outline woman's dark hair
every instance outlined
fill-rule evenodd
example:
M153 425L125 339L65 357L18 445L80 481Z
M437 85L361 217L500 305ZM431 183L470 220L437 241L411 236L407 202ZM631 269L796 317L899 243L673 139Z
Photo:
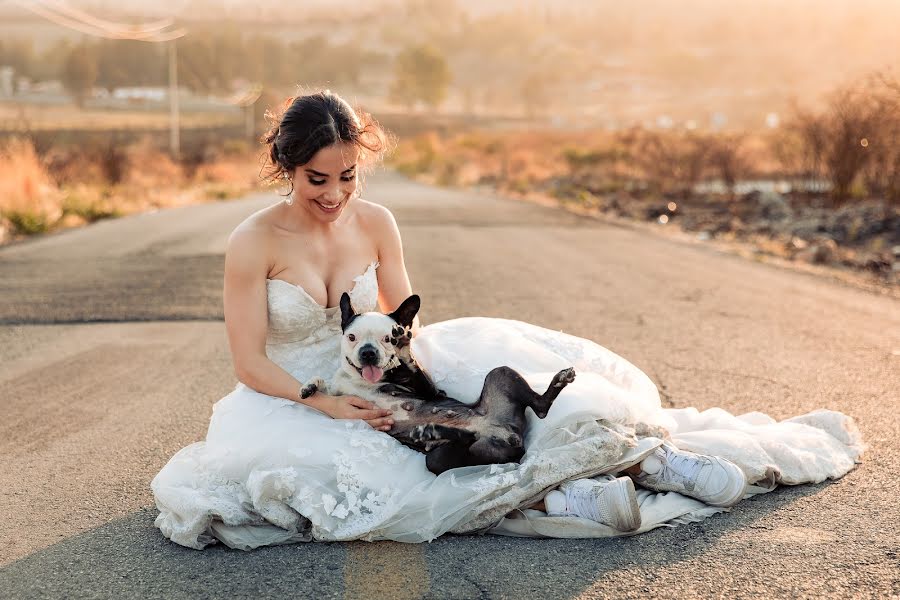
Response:
M329 90L320 92L288 98L283 105L281 115L267 111L266 115L272 124L271 129L262 137L262 142L268 145L269 151L263 173L264 179L275 182L300 165L307 164L320 149L339 143L356 144L360 149L360 164L370 165L378 161L388 149L390 138L373 117L364 111L354 109L342 98Z

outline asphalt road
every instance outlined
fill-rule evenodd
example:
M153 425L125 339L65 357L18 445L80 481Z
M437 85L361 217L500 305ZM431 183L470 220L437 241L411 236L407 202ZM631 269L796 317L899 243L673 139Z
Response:
M391 207L401 227L413 286L422 297L425 323L469 314L514 318L591 338L633 361L654 379L667 406L721 407L737 413L760 409L779 419L825 406L854 415L871 447L861 467L837 483L786 488L741 504L702 523L615 540L545 540L449 536L428 544L303 544L244 553L217 547L199 553L167 542L152 525L155 514L148 482L176 450L203 437L212 404L234 386L221 316L223 247L230 229L252 211L278 199L269 193L239 201L182 208L118 220L0 248L0 598L154 597L492 598L900 596L900 392L900 301L687 243L543 207L479 194L433 189L385 173L370 180L368 197Z

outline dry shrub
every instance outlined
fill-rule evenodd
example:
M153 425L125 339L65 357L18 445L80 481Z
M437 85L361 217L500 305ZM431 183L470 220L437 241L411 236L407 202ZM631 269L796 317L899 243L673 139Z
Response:
M211 162L201 161L191 164L191 177L186 176L187 167L174 161L148 139L126 145L111 140L79 146L49 148L42 159L31 142L23 139L10 139L0 145L0 243L5 243L12 235L26 235L77 226L103 219L154 209L235 197L255 189L260 183L258 157L246 143L225 144L222 151L210 156Z
M220 183L241 186L254 185L259 179L259 168L255 160L249 156L242 157L230 156L224 156L210 163L205 163L198 165L194 172L194 181L201 183Z
M732 202L735 198L735 187L738 182L746 177L751 171L751 161L746 146L746 135L734 133L711 136L706 136L705 142L707 146L706 155L706 160L708 164L708 174L719 178L729 191L729 196Z
M54 181L61 186L96 183L107 179L104 167L99 160L94 159L96 151L82 146L70 146L66 147L51 147L43 156L43 160Z
M636 129L623 136L622 142L630 148L635 163L646 182L659 191L676 193L685 198L689 197L693 189L709 170L710 146L705 135L690 131L668 131L662 132Z
M876 194L894 202L900 202L900 151L897 147L897 137L900 132L900 81L883 75L876 75L839 88L827 97L824 109L818 111L795 108L792 118L786 126L784 142L793 152L793 156L786 156L785 163L792 166L799 165L802 174L828 180L832 187L832 205L837 208L855 194Z
M19 138L11 138L0 144L0 214L13 225L18 232L27 234L47 231L57 222L62 215L61 205L63 196L48 173L30 141Z
M864 169L863 175L866 187L869 193L883 197L891 203L900 206L900 143L900 80L877 75L878 87L874 93L877 117L874 137L869 142L872 151L868 164Z
M169 154L161 150L150 140L145 138L126 147L124 153L125 157L120 180L123 185L138 187L149 187L162 185L167 187L178 186L182 181L183 175L181 166L170 158Z
M82 184L77 184L65 189L65 196L62 205L65 215L60 225L64 227L78 225L82 222L91 223L102 219L120 216L127 213L129 207L123 205L121 199L115 196L111 188L94 186Z

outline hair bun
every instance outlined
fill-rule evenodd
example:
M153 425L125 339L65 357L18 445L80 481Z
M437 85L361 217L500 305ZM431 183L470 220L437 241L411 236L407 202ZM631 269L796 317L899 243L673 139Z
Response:
M307 164L319 150L332 144L343 143L355 144L360 150L360 164L368 164L380 158L386 149L387 135L377 122L364 112L357 112L344 100L332 92L325 91L287 99L280 115L267 111L266 116L273 124L262 140L270 146L267 164L264 168L267 178L273 180L301 165Z

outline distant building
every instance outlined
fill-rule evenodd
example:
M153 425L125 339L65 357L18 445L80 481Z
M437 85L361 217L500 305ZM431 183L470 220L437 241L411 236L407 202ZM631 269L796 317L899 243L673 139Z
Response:
M115 89L112 95L115 99L161 102L165 101L168 95L167 88L163 87L121 87Z
M60 95L65 93L65 88L61 81L57 80L46 80L48 81L35 82L31 87L31 92L37 94L53 94Z

